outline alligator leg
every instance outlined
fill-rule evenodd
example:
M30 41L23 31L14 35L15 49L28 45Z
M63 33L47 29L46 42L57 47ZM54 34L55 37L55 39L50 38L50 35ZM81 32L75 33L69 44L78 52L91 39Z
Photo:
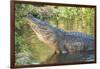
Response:
M59 49L62 54L67 54L68 53L66 47L65 49L64 41L61 41L59 44Z

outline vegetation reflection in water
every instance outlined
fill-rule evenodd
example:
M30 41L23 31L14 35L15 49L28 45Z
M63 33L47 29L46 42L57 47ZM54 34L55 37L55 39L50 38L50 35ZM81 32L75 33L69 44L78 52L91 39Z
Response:
M81 62L85 62L94 61L94 54L92 53L88 53L83 55L81 54L71 54L73 55L66 54L68 55L64 54L58 54L54 56L45 63L46 64L57 64L66 63L70 63Z

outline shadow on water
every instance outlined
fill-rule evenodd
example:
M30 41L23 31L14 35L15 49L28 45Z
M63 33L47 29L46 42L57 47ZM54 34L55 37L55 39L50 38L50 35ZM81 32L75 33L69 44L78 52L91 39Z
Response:
M56 64L66 63L70 63L84 61L85 62L94 61L94 56L93 52L89 52L85 54L73 54L71 55L67 54L63 54L59 53L61 54L56 54L49 59L49 60L44 63L45 64L54 64L58 63Z

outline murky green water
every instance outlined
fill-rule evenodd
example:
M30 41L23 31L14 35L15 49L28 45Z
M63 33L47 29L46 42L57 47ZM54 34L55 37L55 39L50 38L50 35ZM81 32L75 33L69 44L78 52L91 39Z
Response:
M57 54L53 56L46 62L44 63L47 64L55 64L58 63L56 64L67 63L73 63L82 61L83 63L83 61L86 62L94 61L94 54L89 52L85 54L71 54L73 55L65 54Z
M92 52L88 52L84 54L85 53L77 54L70 54L72 55L66 54L56 54L51 57L46 61L43 63L38 63L35 65L42 64L57 64L70 63L83 62L89 62L94 61L95 57L94 52L93 54L93 50ZM34 63L33 62L33 64L34 64Z

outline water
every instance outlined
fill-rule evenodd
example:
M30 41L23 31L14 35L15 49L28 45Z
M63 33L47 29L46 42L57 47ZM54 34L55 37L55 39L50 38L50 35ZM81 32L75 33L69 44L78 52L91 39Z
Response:
M72 55L66 54L56 54L49 59L48 58L48 62L47 60L44 64L58 64L65 63L69 63L82 62L80 61L85 62L95 61L94 60L94 54L90 52L83 54L70 54Z

